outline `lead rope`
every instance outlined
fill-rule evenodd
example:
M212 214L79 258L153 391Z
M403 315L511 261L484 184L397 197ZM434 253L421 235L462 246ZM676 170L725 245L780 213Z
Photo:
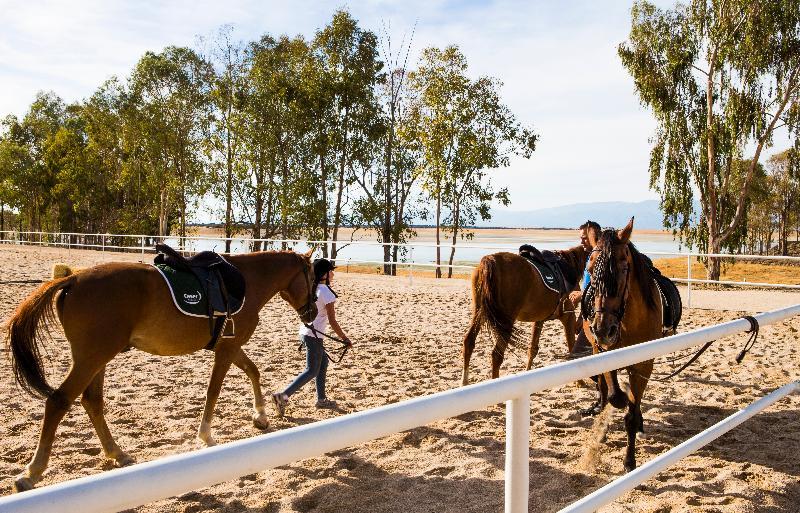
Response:
M754 345L757 340L759 332L759 324L757 320L752 316L744 316L743 319L747 320L750 324L750 329L745 333L750 333L750 336L742 350L736 358L737 365L741 363L746 355Z
M321 341L322 341L324 337L342 344L343 348L341 349L337 359L332 358L328 352L327 348L322 343L323 351L329 360L334 363L340 363L348 351L352 344L344 340L326 334L326 333L317 331L313 324L309 324L303 323L305 327L313 332L315 337ZM303 343L301 342L298 347L298 351L302 350Z
M736 358L737 365L741 363L746 355L752 348L757 340L759 332L759 322L752 316L744 316L740 318L746 320L750 323L750 329L745 333L751 333L743 348ZM688 367L704 352L710 347L714 340L706 343L706 344L691 357L691 359L675 371L664 377L657 378L651 376L650 380L659 382L667 380L677 375Z

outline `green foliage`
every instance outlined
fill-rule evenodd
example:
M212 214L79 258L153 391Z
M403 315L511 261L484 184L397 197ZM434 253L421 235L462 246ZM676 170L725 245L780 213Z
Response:
M632 77L641 102L653 112L658 124L653 141L650 164L650 186L660 193L666 224L675 228L683 240L715 253L724 248L737 249L743 240L747 197L754 180L762 151L771 145L774 131L783 125L796 135L800 98L800 3L795 0L776 2L769 0L697 0L665 10L641 0L633 3L630 39L619 46L620 59ZM712 259L708 274L714 278L718 275L718 262ZM695 192L699 194L700 212L693 210ZM745 160L750 161L747 167L738 164Z
M467 76L467 58L453 45L444 49L428 48L423 51L419 68L410 75L410 86L415 95L407 123L402 132L409 144L419 145L424 189L436 204L435 215L438 243L440 226L452 233L452 244L456 245L459 231L475 223L479 215L484 220L489 219L491 201L496 200L503 204L509 204L508 190L493 191L487 171L509 165L511 155L518 154L528 159L534 150L537 137L531 130L521 126L507 107L501 103L499 95L500 82L486 76L472 80ZM452 247L450 257L451 266L454 252ZM437 249L437 264L441 258Z
M224 225L226 238L248 228L253 238L307 238L329 240L333 258L343 242L339 229L348 226L373 231L383 243L400 243L413 233L410 220L428 213L430 198L436 198L437 225L451 231L454 239L479 218L487 219L491 202L509 203L507 191L492 188L488 170L507 166L512 155L531 156L537 136L519 124L499 99L500 82L490 78L468 79L466 58L454 47L426 50L418 70L410 75L405 62L391 52L391 41L361 27L347 10L339 10L312 38L265 35L251 43L236 41L233 27L224 26L210 38L201 40L199 50L170 46L158 52L146 52L126 77L109 79L84 101L67 106L53 93L40 93L22 120L9 115L0 126L0 204L15 211L21 228L37 230L128 233L151 235L186 234L186 224L201 201L210 202ZM398 261L398 247L386 244L384 258Z

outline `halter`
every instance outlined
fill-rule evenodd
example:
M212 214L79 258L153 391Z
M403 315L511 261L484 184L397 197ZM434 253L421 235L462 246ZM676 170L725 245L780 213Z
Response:
M616 311L607 309L603 306L598 311L607 314L611 314L615 315L621 326L623 317L624 317L628 294L630 266L627 266L624 271L625 277L625 281L622 290L622 301ZM590 330L597 340L597 337L594 330L594 321L597 311L593 307L588 309L587 314L585 318L590 321ZM598 343L597 345L599 352L603 352L606 350ZM592 293L591 301L587 301L587 303L593 303L594 298ZM592 253L601 251L597 249L593 249ZM596 289L591 282L590 283L593 289ZM603 304L605 303L605 298L603 298ZM612 346L616 345L616 341ZM588 294L586 299L589 299ZM594 272L592 276L594 279Z
M309 281L306 274L306 281L308 289L308 297L307 301L300 309L296 310L301 319L305 316L310 314L311 310L315 304L317 299L316 294L316 287L311 285L310 279Z

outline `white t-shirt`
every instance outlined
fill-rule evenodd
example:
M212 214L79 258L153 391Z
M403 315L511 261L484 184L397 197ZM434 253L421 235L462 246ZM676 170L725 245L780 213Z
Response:
M327 285L323 284L319 284L316 291L317 295L316 305L318 312L312 324L316 331L321 334L325 333L328 325L328 315L326 305L336 302L336 297ZM306 336L319 337L319 335L314 335L313 331L302 324L299 331L299 336Z

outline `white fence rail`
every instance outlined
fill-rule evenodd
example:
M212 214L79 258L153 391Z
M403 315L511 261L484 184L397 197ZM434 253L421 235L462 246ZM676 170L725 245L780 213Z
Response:
M122 510L177 495L249 474L366 442L377 438L506 401L507 414L505 512L528 512L529 478L530 394L654 358L749 329L750 323L742 318L691 332L579 359L406 401L192 452L177 455L1 498L0 511L4 513L59 513L65 511L96 513ZM644 465L636 478L625 476L625 484L584 506L579 503L567 511L587 513L611 501L649 476L651 467ZM724 431L797 388L798 382L751 406L712 433L702 433L702 444L719 437ZM799 305L755 315L761 325L771 324L800 314ZM685 454L685 447L679 450L657 464L670 464ZM693 442L691 447L694 451L700 445Z

